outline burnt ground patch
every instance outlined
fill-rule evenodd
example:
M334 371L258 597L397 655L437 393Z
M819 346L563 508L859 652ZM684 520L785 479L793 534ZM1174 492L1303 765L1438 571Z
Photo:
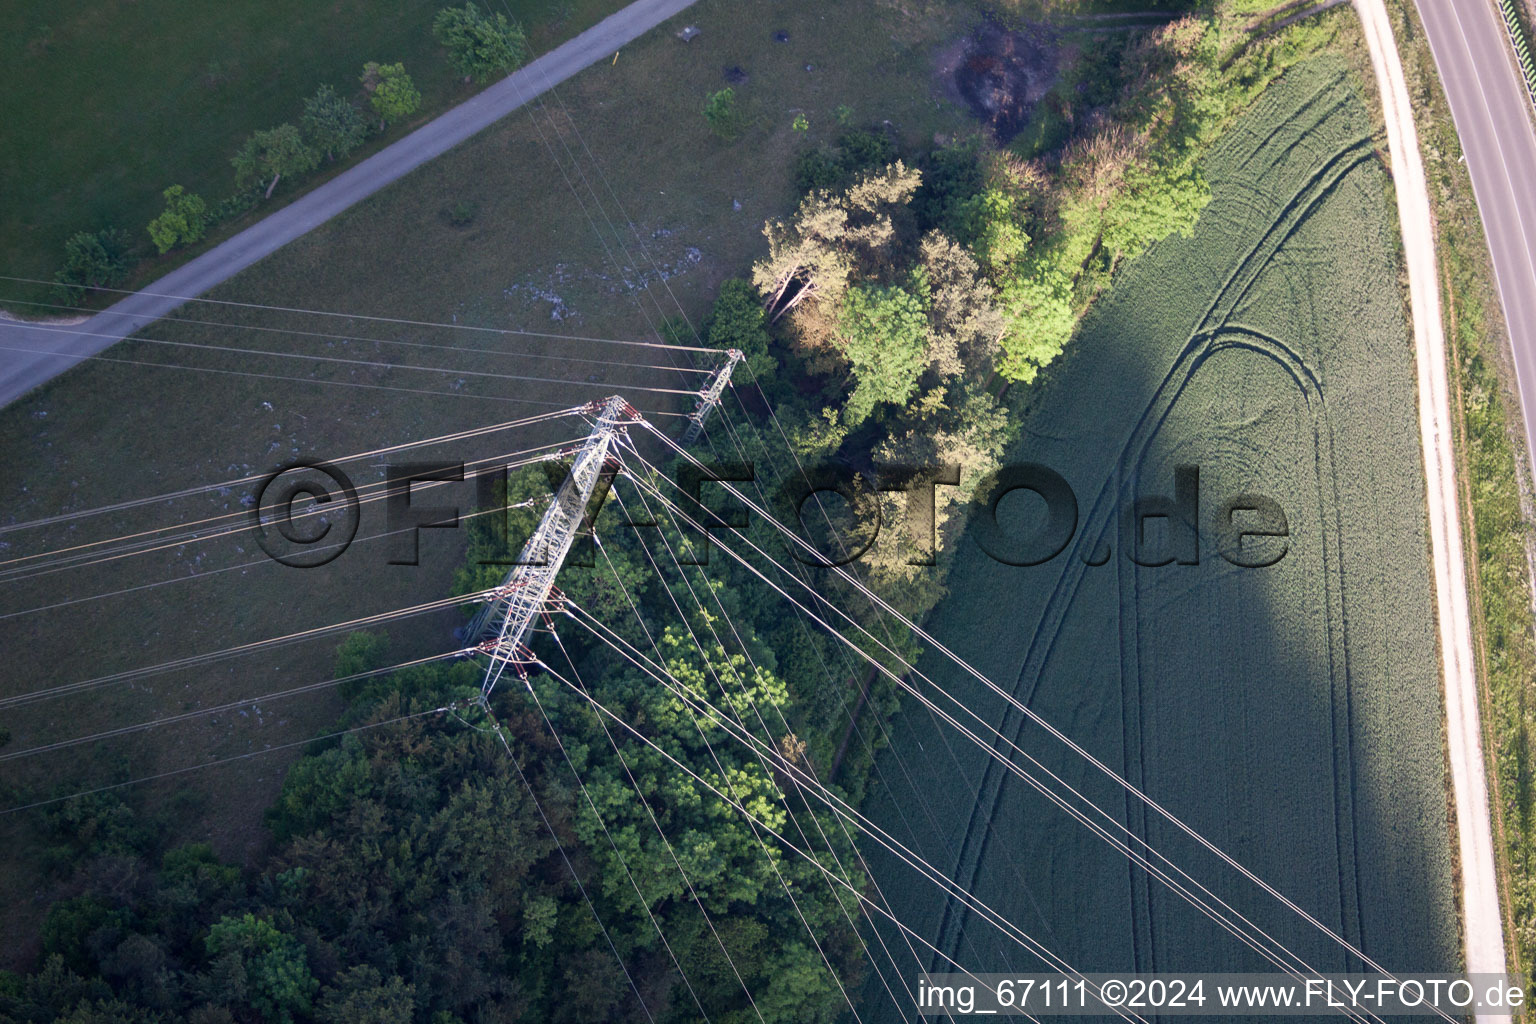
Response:
M969 36L948 47L939 55L937 70L944 90L952 100L964 104L976 118L987 125L999 145L1006 145L1028 125L1033 108L1047 94L1058 78L1060 58L1056 32L1046 25L1030 25L1011 31L988 19Z

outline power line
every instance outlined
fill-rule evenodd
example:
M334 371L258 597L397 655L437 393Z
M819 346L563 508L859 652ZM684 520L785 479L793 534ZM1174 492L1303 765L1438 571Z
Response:
M344 365L360 366L377 369L413 371L534 383L561 384L580 387L611 388L602 382L539 377L484 371L424 366L371 360L364 360L314 354L252 349L149 337L141 334L135 334L126 340L132 342L243 355L265 356ZM695 395L694 391L629 384L628 389L660 394ZM58 328L51 332L88 337L114 338L110 333Z
M969 715L974 718L1007 745L1016 751L1050 778L1122 831L1126 832L1128 836L1159 859L1168 864L1185 877L1189 876L1148 844L1146 840L1136 834L1061 779L999 731L965 704L947 693L927 676L909 663L896 652L882 644L867 631L864 627L815 589L803 583L800 584L805 587L819 603L834 611L856 629L868 636L911 673L931 686L947 697ZM1388 974L1385 970L1302 908L1227 855L1207 839L1197 833L1186 824L1178 821L1181 831L1185 831L1229 865L1303 918L1342 947L1358 956L1378 972ZM939 711L940 715L963 731L985 751L995 758L1007 769L1018 775L1052 801L1057 802L1048 787L1040 788L1044 785L1034 781L1017 765L1010 759L1003 759L999 754L973 734L959 726L947 713ZM940 644L932 640L918 627L907 620L877 596L860 585L856 584L863 593L884 610L906 622L917 632L958 664L967 669L970 674L976 675L992 689L997 689L996 684L987 679ZM906 692L910 693L926 704L928 699L914 689L893 671L860 649L847 638L838 633L828 624L823 621L822 624L835 636L862 656L868 658L873 665ZM709 540L739 563L743 565L792 603L799 603L770 581L758 570L712 534L705 533ZM770 520L774 526L794 543L819 556L812 547L755 506L740 491L726 483L724 486L736 497ZM697 529L702 527L653 487L632 474L630 478L648 490L667 506ZM1094 761L1096 767L1109 774L1133 795L1140 794L1139 798L1165 816L1171 816L1171 812L1159 808L1147 797L1129 783L1114 774L1100 762ZM746 543L772 564L787 575L791 575L770 556L765 553L748 539ZM1073 811L1067 804L1057 803L1064 810L1078 818L1078 812ZM1082 750L1056 732L1055 735L1077 751ZM636 455L644 465L654 470L644 459ZM1276 942L1282 950L1294 956L1288 949ZM1092 760L1092 756L1082 751L1080 755ZM1251 926L1250 922L1238 915L1243 921ZM1038 713L1030 712L1037 719ZM1086 825L1086 819L1079 818ZM935 711L940 710L930 704ZM846 574L840 574L846 579Z
M70 569L94 566L125 558L236 535L256 528L250 523L253 509L243 509L204 518L32 554L10 560L16 562L54 556L49 562L0 570L0 583L21 581ZM529 454L570 445L575 439L565 439L464 463L465 479L475 479L471 471L493 466L502 469L514 469L548 461L557 453ZM359 497L352 509L414 492L413 483L419 483L422 491L462 481L454 480L414 481L393 486L388 478L358 486ZM286 523L296 525L310 518L323 519L334 512L330 505L317 502L307 509L287 517ZM154 537L173 530L187 531L168 537ZM211 528L210 524L237 521L238 524ZM113 544L119 545L118 549L86 550ZM473 518L473 513L459 518Z
M243 477L183 489L143 498L139 498L19 523L0 524L0 534L49 525L199 494L212 490L237 487L263 479L266 474L250 474ZM332 464L342 464L419 447L467 439L578 413L581 406L571 406L552 413L545 413L424 439L410 441L329 459Z
M68 357L68 358L163 369L178 369L198 372L311 384L369 389L434 396L484 400L560 408L561 403L496 395L485 395L456 391L440 391L309 377L298 377L287 375L131 359L94 354ZM16 352L49 356L59 356L57 352L5 344L0 344L0 351ZM653 415L687 415L662 412Z
M309 693L467 654L473 649L467 648L410 660L392 665L307 684L297 687L120 727L18 750L0 753L0 762L8 761L69 748L193 719Z
M505 335L537 337L557 340L590 342L670 350L715 352L713 349L691 348L660 343L541 332L507 328L495 328L322 310L200 297L176 295L142 289L102 288L94 291L172 299L183 303L192 302L367 321ZM54 281L6 275L0 275L0 280L57 287L69 287ZM22 326L47 330L47 325L19 321ZM96 315L122 315L109 308Z
M352 631L378 625L400 618L417 615L479 600L494 594L496 587L455 597L441 598L395 610L355 618L336 623L184 657L154 665L109 674L0 699L0 710L70 695L148 676L204 665L255 652L346 631Z
M292 335L329 340L383 344L466 353L584 363L631 368L669 370L679 367L514 350L483 349L365 336L309 331L290 328L197 319L167 314L159 316L148 314L120 313L116 314L152 322L157 321ZM90 313L97 312L86 307L26 300L6 300L13 303ZM48 322L8 321L22 326L43 330L52 330L54 325ZM712 371L687 367L686 372L707 373ZM549 335L539 337L564 338L568 336ZM122 340L132 340L136 335L128 335ZM593 341L572 337L568 340ZM0 319L0 327L8 322Z
M304 746L429 715L449 711L450 707L440 707L336 731L307 739L287 743L194 765L98 787L0 810L0 816L21 812L65 801L175 776L196 770L260 756L299 746Z

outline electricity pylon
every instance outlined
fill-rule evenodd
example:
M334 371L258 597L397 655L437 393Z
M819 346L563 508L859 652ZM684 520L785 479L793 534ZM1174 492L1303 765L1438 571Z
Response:
M744 359L743 353L739 350L732 349L727 351L728 360L725 365L715 372L709 379L705 387L699 394L699 399L694 410L689 416L689 424L680 442L683 447L689 447L697 441L702 433L709 413L719 402L725 387L729 384L734 367Z
M509 664L517 665L519 674L526 676L524 666L536 660L524 639L535 617L560 601L554 585L557 574L576 537L596 485L609 460L612 441L626 430L626 424L641 420L640 413L619 395L588 405L584 411L597 416L590 435L575 452L572 466L510 572L464 635L489 659L482 685L482 701L487 698Z

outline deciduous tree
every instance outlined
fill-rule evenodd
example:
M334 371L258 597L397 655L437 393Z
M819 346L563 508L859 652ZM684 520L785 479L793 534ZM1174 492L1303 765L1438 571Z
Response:
M480 81L515 70L525 62L527 55L527 41L522 25L499 12L492 14L483 11L472 1L461 7L442 8L434 18L433 31L435 39L448 50L450 63L459 73Z
M188 192L180 185L173 185L162 192L166 203L165 210L148 224L148 232L161 255L179 245L193 244L203 238L207 223L207 205L200 196Z
M322 85L313 96L306 99L300 125L307 144L330 161L342 158L361 145L366 135L367 129L357 109L350 100L342 96L330 85Z
M421 96L402 63L386 64L367 62L360 80L368 95L370 106L380 119L379 127L381 131L391 123L396 123L412 115L420 106Z
M110 228L95 232L77 232L66 241L63 266L56 275L56 281L67 286L71 295L77 296L86 288L110 287L118 283L126 273L128 265L126 237L119 231Z
M913 394L926 361L928 321L921 299L899 286L859 286L848 289L839 326L844 354L851 364L855 386L845 405L844 417L851 426L867 417L880 402L904 404Z
M269 199L281 177L301 174L313 169L318 163L318 154L306 144L298 128L289 122L274 128L255 132L231 161L236 170L237 184L242 187L252 183L266 182L264 194Z

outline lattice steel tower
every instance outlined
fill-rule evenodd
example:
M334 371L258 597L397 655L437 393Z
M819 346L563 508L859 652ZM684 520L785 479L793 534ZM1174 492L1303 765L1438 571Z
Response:
M584 411L597 416L590 435L575 453L573 464L531 537L524 546L515 565L465 635L489 658L482 685L482 699L487 698L509 664L526 665L534 660L524 638L534 618L559 599L553 582L577 535L596 485L609 461L612 441L626 430L626 425L642 417L623 397L615 396L589 405Z
M699 399L694 410L689 417L689 424L680 442L682 446L687 447L695 443L703 432L705 423L709 413L719 402L725 388L729 383L735 366L743 360L743 352L732 349L726 352L728 359L725 365L718 370L709 379L704 389L699 394Z

